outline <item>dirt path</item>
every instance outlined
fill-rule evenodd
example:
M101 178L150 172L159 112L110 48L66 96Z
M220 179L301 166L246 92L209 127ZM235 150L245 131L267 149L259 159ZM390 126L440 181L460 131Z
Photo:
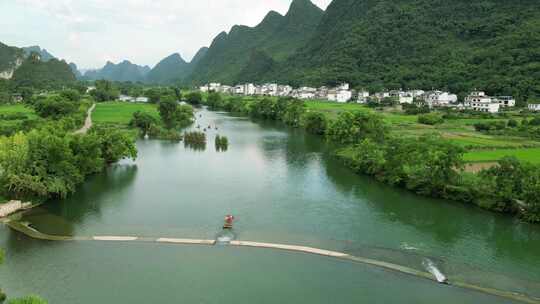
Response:
M92 126L92 113L94 110L96 106L96 104L94 104L88 109L87 114L87 116L84 124L82 128L74 132L74 134L86 134L88 131Z

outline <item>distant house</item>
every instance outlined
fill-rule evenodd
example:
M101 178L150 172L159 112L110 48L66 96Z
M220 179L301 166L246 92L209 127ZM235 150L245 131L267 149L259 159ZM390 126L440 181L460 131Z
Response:
M96 90L96 87L94 86L88 86L86 92L87 94L94 90Z
M484 91L472 91L465 99L464 105L465 109L469 109L475 111L491 113L498 113L501 106L498 101L494 101L491 97L486 95Z
M370 95L370 93L368 91L362 90L358 92L358 95L357 102L363 104L367 103L368 99L368 98Z
M209 87L208 85L204 85L204 86L199 87L200 92L205 93L209 91Z
M147 97L137 97L136 99L135 97L135 102L143 103L147 103L149 102L149 98Z
M301 88L297 90L296 97L300 99L311 99L315 98L315 95L317 91L315 88L307 87L301 87Z
M529 103L528 105L528 109L532 111L540 111L540 103Z
M234 88L234 94L243 95L244 93L244 86L242 85L236 85Z
M135 98L127 95L120 95L118 99L119 101L124 102L134 102L135 100Z
M516 100L511 96L498 96L493 99L494 102L499 103L500 106L504 108L505 107L515 107L516 105Z
M457 102L459 100L458 99L457 95L449 93L450 92L434 91L429 91L431 92L426 92L423 96L426 106L427 104L430 108L437 107L445 107Z
M244 84L244 95L255 95L256 93L256 88L254 84L250 83L246 84Z

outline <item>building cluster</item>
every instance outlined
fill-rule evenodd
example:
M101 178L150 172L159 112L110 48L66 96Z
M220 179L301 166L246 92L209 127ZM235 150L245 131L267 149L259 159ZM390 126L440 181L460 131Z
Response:
M348 102L365 103L382 103L386 101L393 104L414 104L427 106L431 108L441 107L445 107L491 113L497 113L503 108L516 106L516 102L514 98L510 96L502 96L492 97L481 91L473 91L460 103L457 95L452 93L438 90L425 91L423 90L399 90L383 91L372 94L365 90L351 90L349 84L345 83L337 87L330 88L325 86L319 88L307 87L294 88L288 85L269 84L257 85L249 83L232 86L222 85L219 83L210 83L199 88L201 92L217 92L226 94L230 94L252 96L265 96L292 97L302 99L327 100L327 101L344 103ZM540 105L529 105L530 110L540 110Z
M134 97L126 95L120 95L118 99L119 101L126 102L132 102L143 103L147 103L149 102L149 98L144 96Z

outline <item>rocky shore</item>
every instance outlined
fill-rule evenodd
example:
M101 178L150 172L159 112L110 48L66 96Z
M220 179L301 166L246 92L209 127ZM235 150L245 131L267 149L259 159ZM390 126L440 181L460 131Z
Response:
M4 204L0 204L0 218L5 217L18 211L30 208L32 207L32 203L28 202L24 203L21 201L16 200L12 200Z

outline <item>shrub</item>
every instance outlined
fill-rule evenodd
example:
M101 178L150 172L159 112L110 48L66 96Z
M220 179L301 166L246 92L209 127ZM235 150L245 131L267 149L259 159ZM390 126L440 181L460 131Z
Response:
M326 131L327 125L328 123L326 117L323 113L317 112L308 112L301 116L301 124L305 129L308 133L319 135L324 135Z
M422 124L429 125L434 125L443 123L444 121L443 117L440 115L435 113L432 113L428 114L420 115L418 118L418 122Z

